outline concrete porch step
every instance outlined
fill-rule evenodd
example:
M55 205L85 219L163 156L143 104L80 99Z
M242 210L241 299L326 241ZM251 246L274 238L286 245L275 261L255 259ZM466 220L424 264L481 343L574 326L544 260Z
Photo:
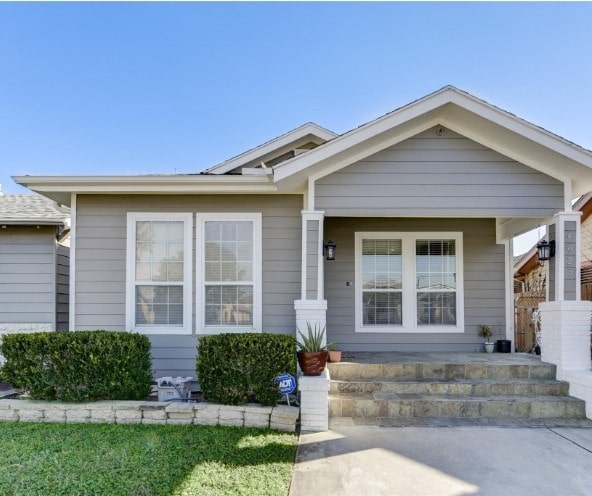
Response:
M592 420L584 418L493 418L481 417L477 418L439 417L434 418L406 417L381 417L375 418L363 417L338 417L330 419L330 427L365 425L369 426L392 427L492 427L515 428L556 428L560 427L579 428L592 428Z
M328 365L332 380L350 380L355 381L369 379L555 379L556 369L554 365L533 360L529 358L528 363L502 363L480 362L466 363L450 361L444 362L417 362L395 363L358 363L350 362L332 363Z
M376 379L354 380L331 380L331 393L382 393L411 394L426 395L430 394L476 396L567 396L569 391L569 383L547 379L430 379L422 378L420 379Z
M366 418L436 418L440 417L471 418L585 418L585 403L581 400L564 396L499 396L489 397L454 395L375 393L330 393L329 398L329 418L343 417Z

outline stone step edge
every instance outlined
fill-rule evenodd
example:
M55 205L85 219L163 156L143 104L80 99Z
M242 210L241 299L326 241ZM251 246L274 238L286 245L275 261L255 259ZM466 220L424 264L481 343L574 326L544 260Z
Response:
M329 395L329 402L332 399L362 401L370 400L375 401L436 401L440 402L449 401L464 401L468 402L485 401L524 402L543 402L543 401L556 403L563 402L576 403L585 401L580 399L569 396L530 396L526 395L498 396L480 396L458 395L417 394L393 393L335 393L331 392Z
M330 365L329 369L333 379L340 380L374 379L389 378L470 378L491 378L556 379L556 365L546 363L528 364L494 364L480 363L476 364L448 363L396 363L362 364L346 362ZM342 371L349 377L342 377Z
M331 379L331 383L340 384L370 384L379 383L391 384L395 383L408 384L471 384L518 385L522 384L533 385L570 385L565 381L555 379L543 378L539 379L535 378L437 378L433 377L427 378L399 378L387 377L385 378L370 378L348 379Z
M395 428L400 427L465 427L540 428L562 427L579 428L592 428L592 420L584 418L505 418L483 417L361 417L334 417L329 420L330 427L341 427L368 426L380 428L391 427Z

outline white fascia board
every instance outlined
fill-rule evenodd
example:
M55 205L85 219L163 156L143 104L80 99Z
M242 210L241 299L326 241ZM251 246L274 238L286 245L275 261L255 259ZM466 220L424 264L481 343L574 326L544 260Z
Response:
M307 123L297 128L237 156L203 171L209 174L219 175L224 174L252 161L264 156L274 151L300 139L308 135L312 135L325 141L333 140L338 135L313 123Z
M589 167L592 167L592 151L584 148L566 139L543 128L527 121L504 110L494 106L467 93L461 91L452 87L452 95L451 102L486 119L496 123L505 128L523 136L564 156L579 163L585 164Z
M446 103L446 94L441 91L419 100L348 132L317 148L301 156L298 156L274 166L274 175L276 182L284 179L314 164L327 159L335 155L409 121L425 114Z
M277 187L273 184L271 176L245 176L176 175L172 176L18 176L12 177L16 183L50 198L54 199L68 206L70 193L85 194L113 194L117 193L136 194L238 194L277 193Z

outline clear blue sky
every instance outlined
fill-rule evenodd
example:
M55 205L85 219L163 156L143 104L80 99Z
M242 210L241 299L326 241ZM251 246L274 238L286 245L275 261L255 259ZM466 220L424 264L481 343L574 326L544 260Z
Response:
M339 134L450 83L588 148L592 148L592 3L190 3L47 3L0 4L0 183L7 194L25 191L12 182L10 175L56 175L197 172L311 120Z

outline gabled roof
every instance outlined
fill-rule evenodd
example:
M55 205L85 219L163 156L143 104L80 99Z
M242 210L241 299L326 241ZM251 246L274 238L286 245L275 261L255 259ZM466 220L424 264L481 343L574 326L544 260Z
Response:
M570 185L572 181L576 184L573 197L592 190L592 152L544 129L528 122L452 86L448 86L346 133L303 155L298 156L274 166L274 179L281 189L293 187L309 178L318 179L437 125L441 125L500 153Z
M253 163L258 164L280 155L310 141L320 145L336 137L336 134L311 122L303 125L239 155L227 160L204 171L203 174L224 174Z
M307 183L321 178L435 126L442 126L564 183L566 200L580 195L592 190L592 152L454 87L447 86L431 94L339 136L315 124L309 123L251 150L196 175L86 176L41 177L23 176L13 178L17 183L64 203L69 202L70 193L99 194L123 193L136 194L208 194L300 193L306 190ZM319 145L297 155L288 153L307 141ZM258 167L262 160L277 164L266 168ZM277 163L278 158L292 157L284 161Z
M70 210L66 207L58 207L54 201L37 194L12 194L8 195L0 195L0 224L5 225L65 225L66 221L70 216Z

